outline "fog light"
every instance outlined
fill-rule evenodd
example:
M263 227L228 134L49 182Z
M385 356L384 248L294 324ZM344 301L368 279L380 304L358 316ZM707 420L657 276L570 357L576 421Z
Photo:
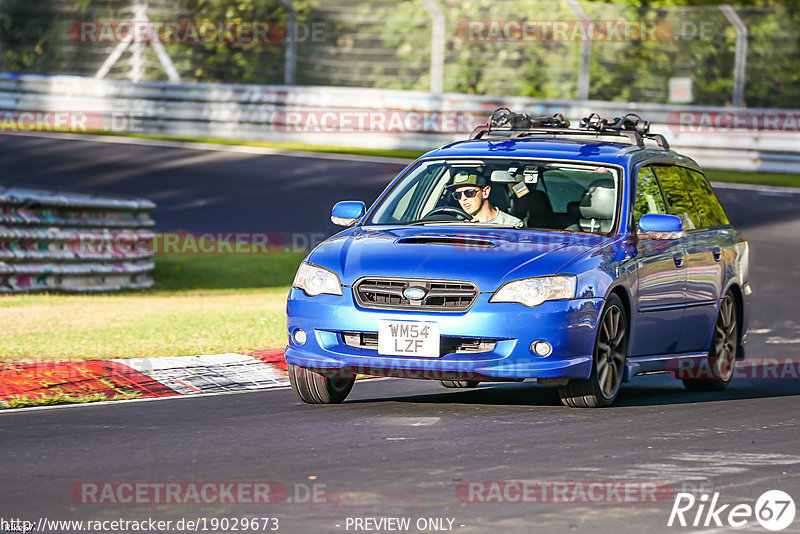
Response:
M307 336L303 329L296 329L293 334L293 338L294 342L298 345L304 345L307 339Z
M543 357L548 356L552 353L552 346L546 341L539 340L533 342L530 347L530 351L533 353Z

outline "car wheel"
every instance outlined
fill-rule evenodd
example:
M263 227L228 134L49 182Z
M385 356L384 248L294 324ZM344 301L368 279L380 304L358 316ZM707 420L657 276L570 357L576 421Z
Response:
M735 366L738 341L738 318L735 298L729 291L722 300L716 323L712 342L708 357L708 368L703 368L712 378L694 379L683 379L684 386L691 391L720 391L727 388L733 376Z
M311 404L339 404L349 395L355 381L355 376L332 378L310 369L289 364L288 369L289 379L293 391L303 402Z
M439 380L441 385L446 388L473 388L478 387L479 381L473 380Z
M617 295L611 294L607 300L599 322L594 350L592 371L589 379L570 379L566 385L558 387L561 400L566 406L591 408L609 406L614 402L621 384L627 357L628 331L628 321L622 301Z

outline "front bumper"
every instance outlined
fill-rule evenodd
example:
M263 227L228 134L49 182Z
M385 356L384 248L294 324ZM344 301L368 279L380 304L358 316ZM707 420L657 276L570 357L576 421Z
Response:
M349 288L344 288L343 296L323 295L308 297L300 290L292 288L287 305L287 324L289 343L285 353L287 363L334 373L351 373L414 378L445 379L474 379L485 380L539 378L590 378L597 323L604 299L582 299L546 302L535 308L513 303L489 303L490 293L481 293L470 310L462 313L440 313L366 309L358 307ZM436 358L381 356L375 350L346 345L341 334L345 332L376 333L381 319L411 321L438 321L442 337L471 337L497 340L492 351L476 353L448 353ZM529 346L536 340L546 340L553 348L552 353L545 357L530 353ZM307 341L301 346L295 343L291 335L298 327L307 333Z

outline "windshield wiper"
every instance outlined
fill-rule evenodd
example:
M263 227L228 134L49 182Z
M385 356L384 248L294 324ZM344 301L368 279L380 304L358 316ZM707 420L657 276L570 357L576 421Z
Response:
M506 228L517 229L518 227L511 225L491 223L486 223L466 221L440 221L419 220L401 224L408 226L429 225L458 226L467 226L487 228Z

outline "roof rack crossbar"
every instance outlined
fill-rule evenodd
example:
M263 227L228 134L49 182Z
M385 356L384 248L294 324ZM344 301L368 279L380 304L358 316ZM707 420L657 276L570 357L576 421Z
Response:
M557 113L549 117L531 117L526 114L517 114L512 112L507 108L498 108L490 117L485 124L477 127L471 132L469 139L473 140L491 136L518 138L539 134L597 136L618 136L628 138L630 142L641 148L645 148L644 139L654 140L662 149L669 150L669 144L662 134L649 133L650 122L641 120L639 116L632 113L610 120L601 118L598 114L593 113L581 120L578 128L569 129L569 123L562 114Z

